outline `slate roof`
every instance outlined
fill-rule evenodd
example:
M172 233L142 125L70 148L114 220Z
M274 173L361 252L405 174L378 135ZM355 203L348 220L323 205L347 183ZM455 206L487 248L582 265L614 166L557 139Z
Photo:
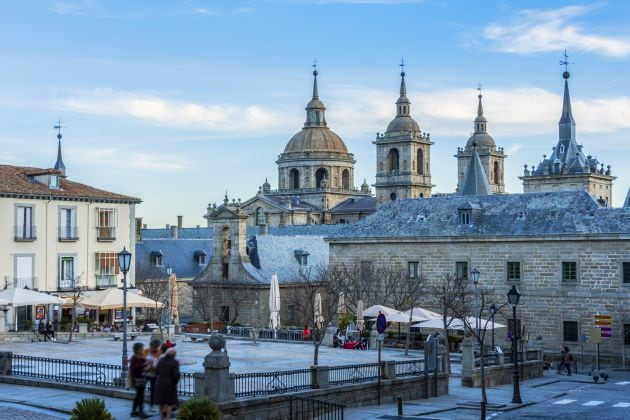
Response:
M123 195L103 190L73 181L59 176L59 189L51 189L46 185L35 181L33 177L39 175L55 174L60 175L60 171L55 169L51 169L5 165L0 165L0 196L14 196L38 198L53 198L85 201L94 200L92 201L123 203L141 203L139 198Z
M341 214L350 213L365 212L367 213L376 211L376 197L364 197L362 198L350 198L340 203L336 206L331 209L331 214Z
M207 264L199 265L195 258L195 251L204 251L206 254L206 263L208 262L212 251L212 240L207 238L205 239L145 239L136 243L135 252L136 264L147 266L150 262L150 257L152 253L160 252L163 257L163 264L165 268L169 264L178 278L184 278L195 277L201 273L205 268Z
M459 189L459 193L462 195L488 195L492 194L488 179L480 159L475 145L472 156L468 164L462 184Z
M630 208L630 188L629 188L623 207L628 208Z
M182 228L178 229L178 237L182 239L208 239L212 237L212 229L207 227L200 227L198 228ZM171 237L171 230L164 228L141 229L141 235L143 239L167 239Z
M330 240L351 241L355 238L414 237L427 237L438 238L461 237L598 234L630 234L630 208L602 208L585 190L555 192L477 196L459 196L437 197L396 201L382 207L375 213L358 222L346 226L344 230L330 236ZM460 225L459 209L472 209L471 225Z

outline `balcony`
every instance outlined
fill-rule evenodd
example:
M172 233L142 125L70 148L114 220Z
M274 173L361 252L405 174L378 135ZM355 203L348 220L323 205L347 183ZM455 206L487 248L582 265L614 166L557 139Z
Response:
M27 278L23 277L15 278L11 278L5 275L5 288L23 288L27 287L29 289L34 290L38 290L38 277L31 277Z
M76 227L71 227L67 226L65 227L59 227L58 232L58 238L59 242L74 242L79 240L78 233L78 228Z
M36 240L37 236L36 227L31 225L32 226L27 226L15 225L14 228L14 237L15 241L20 242L31 242Z
M102 242L111 242L116 240L116 228L114 227L97 227L97 241Z
M117 279L116 275L97 274L96 277L96 285L97 289L102 289L106 288L115 287L117 286Z

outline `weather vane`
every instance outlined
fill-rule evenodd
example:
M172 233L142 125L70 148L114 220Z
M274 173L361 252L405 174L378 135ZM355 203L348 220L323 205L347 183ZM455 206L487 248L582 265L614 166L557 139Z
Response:
M560 65L564 65L565 67L565 72L568 72L568 65L571 64L575 64L573 63L568 61L568 57L566 49L564 51L563 58L564 59L559 62Z
M479 92L479 96L482 96L482 85L483 84L479 83L477 89Z
M401 58L401 63L399 65L401 68L401 70L404 74L404 70L405 64L404 58L405 57Z
M58 120L56 124L54 126L54 130L55 128L58 132L58 135L56 136L60 139L62 137L61 130L63 126L62 127L62 122L59 117Z
M312 67L313 67L315 72L317 72L317 68L318 64L316 57L313 61Z

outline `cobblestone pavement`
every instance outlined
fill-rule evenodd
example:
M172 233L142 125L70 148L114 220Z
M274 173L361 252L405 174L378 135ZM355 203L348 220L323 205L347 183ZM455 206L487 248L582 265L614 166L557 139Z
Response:
M0 403L0 418L5 419L36 420L55 420L68 418L69 416L58 414L60 415L45 414L42 410L26 406L22 406L10 404Z

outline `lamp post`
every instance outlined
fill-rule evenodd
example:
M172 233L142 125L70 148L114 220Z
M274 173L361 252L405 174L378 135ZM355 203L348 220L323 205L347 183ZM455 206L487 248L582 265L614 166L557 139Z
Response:
M167 289L168 293L168 316L169 334L170 332L170 326L171 326L173 322L172 313L173 315L172 306L172 300L171 279L172 274L173 270L171 265L166 265L166 270L168 277Z
M481 339L480 334L479 310L478 305L478 290L477 288L480 276L480 272L477 268L473 268L470 273L471 279L474 285L474 310L475 324L478 341Z
M124 248L118 255L119 267L123 274L123 340L122 359L123 373L126 373L128 364L127 345L127 281L126 277L130 267L132 254Z
M521 296L514 285L507 294L509 304L512 305L513 310L512 327L512 345L513 371L513 394L512 403L517 404L522 404L522 401L520 393L519 374L517 356L517 339L516 316L516 307L519 303L520 297Z
M489 309L490 309L490 311L492 322L492 351L494 354L495 348L495 339L494 332L495 326L494 322L496 313L497 313L497 309L495 303L493 302Z

